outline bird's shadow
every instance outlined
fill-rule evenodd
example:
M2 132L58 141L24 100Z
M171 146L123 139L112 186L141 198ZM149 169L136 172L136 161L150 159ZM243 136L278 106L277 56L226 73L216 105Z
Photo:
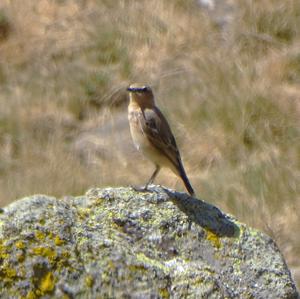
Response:
M190 221L212 232L220 237L238 237L240 232L238 227L233 221L230 217L223 213L216 207L199 199L190 196L184 193L181 193L167 189L162 187L163 189L178 208L185 213L188 217Z

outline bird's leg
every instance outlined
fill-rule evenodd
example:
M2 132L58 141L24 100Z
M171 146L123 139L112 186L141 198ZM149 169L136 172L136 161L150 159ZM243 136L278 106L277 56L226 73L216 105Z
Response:
M144 192L148 190L148 185L152 184L153 182L160 170L160 168L157 164L155 170L156 171L154 171L149 180L144 187L139 187L131 186L135 191Z
M146 191L148 187L148 185L149 185L153 183L153 182L160 170L160 167L156 165L156 168L152 175L147 183L144 188L145 188Z

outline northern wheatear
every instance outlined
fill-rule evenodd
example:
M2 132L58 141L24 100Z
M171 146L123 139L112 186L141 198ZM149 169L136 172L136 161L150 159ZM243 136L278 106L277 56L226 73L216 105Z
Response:
M194 196L194 191L188 179L184 169L176 142L169 125L166 119L160 110L155 105L153 93L150 87L146 85L136 83L131 85L126 89L129 91L130 101L128 108L128 116L132 138L136 148L142 152L144 156L154 163L156 168L143 190L146 190L149 184L153 183L155 178L162 167L169 167L175 174L181 178L186 188L191 195Z

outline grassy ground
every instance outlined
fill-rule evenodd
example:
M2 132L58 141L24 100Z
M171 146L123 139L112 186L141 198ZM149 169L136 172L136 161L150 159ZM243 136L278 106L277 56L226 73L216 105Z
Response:
M91 186L126 185L146 181L152 170L151 165L133 152L117 150L113 131L105 143L111 155L98 155L93 164L81 158L73 148L74 141L79 134L97 126L102 127L126 114L126 94L123 89L129 82L146 81L154 87L158 104L170 120L179 144L189 177L199 196L233 214L246 223L265 231L276 240L295 276L300 283L300 218L298 212L300 208L300 143L299 139L300 91L300 2L296 0L246 0L238 2L231 21L224 27L213 21L191 0L185 1L67 0L7 1L0 3L0 204L3 205L20 197L35 193L46 193L58 196L81 194ZM157 179L158 183L183 190L182 183L167 171L163 171ZM136 158L143 167L136 167Z

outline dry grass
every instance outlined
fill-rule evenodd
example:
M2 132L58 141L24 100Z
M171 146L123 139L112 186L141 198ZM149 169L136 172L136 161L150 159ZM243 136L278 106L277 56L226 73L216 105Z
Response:
M160 107L167 115L174 128L188 173L200 197L217 205L249 224L265 231L275 239L281 248L290 267L300 276L300 240L299 236L300 218L297 212L300 208L300 151L299 132L300 98L300 2L296 0L252 0L240 1L233 15L233 21L223 29L216 24L192 1L159 1L51 0L26 1L2 1L0 10L0 204L5 204L20 197L35 193L45 193L61 196L68 194L81 194L91 186L127 185L145 181L152 170L151 166L132 150L130 140L126 140L128 130L123 121L126 116L126 96L123 88L131 81L146 81L154 86ZM92 145L98 144L96 152L79 154L74 148L75 140L98 127L102 128L98 139L96 133L89 139ZM182 184L165 170L159 175L158 182L182 190ZM134 159L144 166L137 168Z

